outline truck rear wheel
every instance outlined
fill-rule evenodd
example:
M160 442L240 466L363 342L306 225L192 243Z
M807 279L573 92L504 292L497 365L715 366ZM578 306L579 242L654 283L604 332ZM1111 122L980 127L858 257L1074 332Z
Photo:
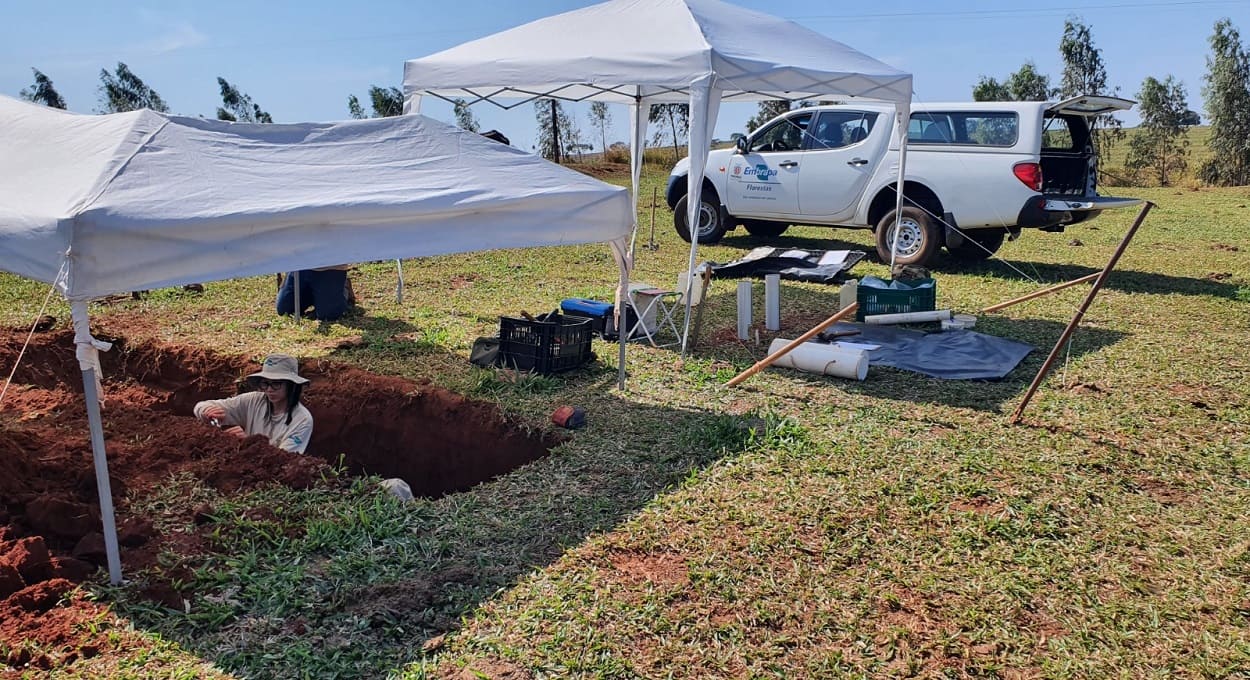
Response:
M980 229L964 231L963 235L964 239L962 244L955 248L947 247L949 254L956 260L967 262L974 262L986 260L993 256L1003 244L1006 233L1004 229Z
M924 211L915 207L904 207L899 225L896 254L894 261L896 265L924 265L941 249L941 241L938 231L929 215ZM876 247L878 255L883 263L889 264L891 260L891 246L893 245L896 219L896 211L891 210L878 224L876 230Z
M714 197L709 197L706 192L701 195L699 214L698 239L699 243L716 243L722 239L727 230L726 225L722 219L719 203ZM688 195L679 200L674 208L674 226L679 236L687 242L691 241L690 231L687 225Z

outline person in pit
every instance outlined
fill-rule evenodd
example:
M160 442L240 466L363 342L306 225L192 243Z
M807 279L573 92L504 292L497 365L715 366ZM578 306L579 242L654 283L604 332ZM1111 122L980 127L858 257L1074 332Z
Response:
M211 423L240 438L256 435L264 435L273 446L295 453L304 453L313 430L313 416L300 401L302 390L310 382L298 374L298 364L296 358L283 354L271 354L265 358L261 371L247 376L246 381L254 390L231 398L201 401L194 406L195 418Z

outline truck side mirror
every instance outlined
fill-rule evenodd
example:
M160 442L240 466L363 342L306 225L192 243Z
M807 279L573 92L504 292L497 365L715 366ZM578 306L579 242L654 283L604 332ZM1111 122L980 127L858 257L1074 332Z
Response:
M746 154L748 149L748 142L746 136L741 136L736 139L735 143L735 147L736 153L741 154Z

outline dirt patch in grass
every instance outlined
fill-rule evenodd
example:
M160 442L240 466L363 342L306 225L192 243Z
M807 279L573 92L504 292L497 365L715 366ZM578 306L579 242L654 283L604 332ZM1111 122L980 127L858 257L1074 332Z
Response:
M633 552L613 553L610 559L614 569L621 573L625 581L634 583L647 582L667 586L683 586L689 582L689 571L684 560L680 555L672 553L654 554L642 554Z
M548 430L530 430L506 419L495 405L474 401L442 389L323 360L301 361L301 372L312 381L303 399L316 420L307 455L294 455L271 446L263 437L236 438L191 417L196 401L236 394L241 377L257 369L249 358L150 342L133 345L116 337L114 350L101 354L104 402L103 426L124 571L133 572L154 565L162 551L189 558L208 551L211 523L201 518L212 509L186 508L185 525L199 527L199 533L163 532L130 508L130 501L148 498L176 477L188 476L226 496L275 482L296 489L341 482L333 466L341 464L349 473L404 478L416 495L432 497L464 489L546 455L560 437ZM38 667L46 653L27 654L28 643L62 649L60 664L99 648L103 632L82 622L99 618L104 610L67 593L107 562L87 418L71 330L35 335L0 406L0 651L0 668ZM6 375L16 363L26 332L0 330L0 367ZM171 607L181 607L182 594L168 583L155 583L146 595ZM403 607L413 593L395 593Z

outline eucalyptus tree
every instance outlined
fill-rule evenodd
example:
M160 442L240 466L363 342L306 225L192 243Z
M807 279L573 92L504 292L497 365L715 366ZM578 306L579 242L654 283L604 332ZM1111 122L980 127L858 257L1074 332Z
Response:
M1210 131L1207 143L1212 156L1199 172L1200 178L1209 183L1223 185L1250 185L1250 54L1242 46L1239 33L1227 18L1217 21L1209 41L1212 53L1207 59L1207 71L1203 93Z
M34 82L30 88L25 88L20 91L20 95L23 99L49 107L63 110L67 108L66 102L56 90L50 78L37 69L31 67L34 74Z
M1107 74L1101 51L1094 46L1091 29L1078 18L1069 17L1065 22L1063 35L1060 44L1060 51L1064 65L1059 94L1064 98L1084 95L1115 95L1117 90L1107 86ZM1091 126L1091 135L1101 164L1114 146L1123 137L1122 122L1110 113L1094 117Z
M102 69L100 73L101 84L99 88L99 113L113 113L137 110L145 108L155 111L168 113L169 109L165 101L124 63L118 62L115 72L111 73L106 69Z
M222 77L217 77L223 103L223 107L217 107L217 119L226 121L260 123L273 123L272 117L258 105L254 103L250 96L241 92Z
M1162 82L1150 75L1145 79L1137 95L1139 112L1142 120L1134 137L1130 140L1126 166L1135 170L1152 170L1160 185L1166 186L1186 168L1189 143L1185 136L1193 112L1189 110L1184 85L1169 74Z

